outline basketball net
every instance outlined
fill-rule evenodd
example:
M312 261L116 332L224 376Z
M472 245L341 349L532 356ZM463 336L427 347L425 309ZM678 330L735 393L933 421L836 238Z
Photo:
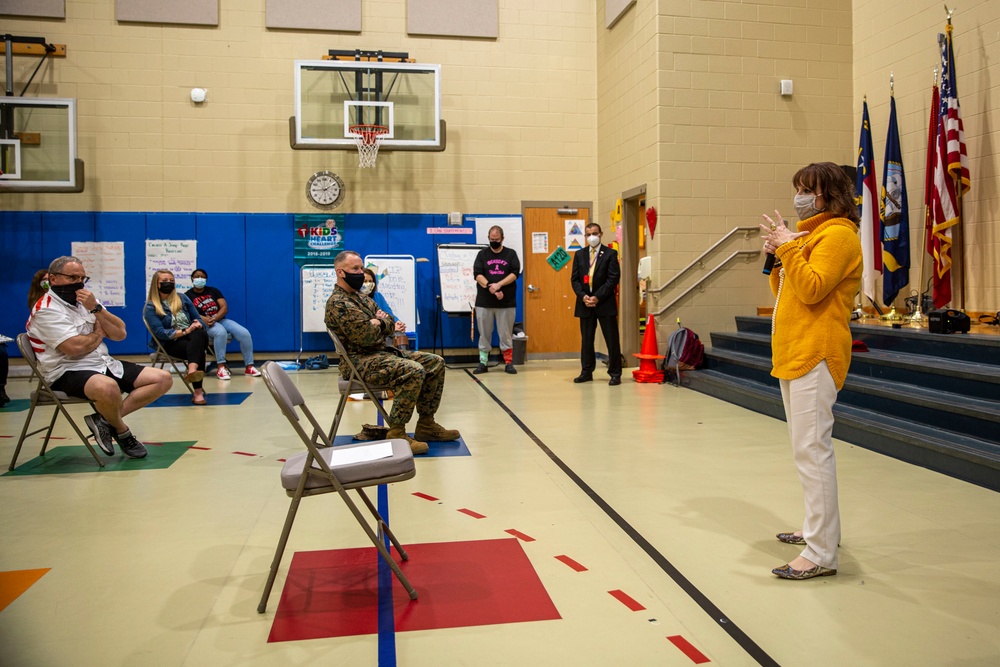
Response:
M382 138L389 132L388 127L377 125L352 125L350 128L350 134L354 139L359 152L359 168L365 168L374 167L376 163L377 155Z

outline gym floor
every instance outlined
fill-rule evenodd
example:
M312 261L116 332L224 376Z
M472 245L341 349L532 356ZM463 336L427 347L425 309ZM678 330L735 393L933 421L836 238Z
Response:
M417 460L417 476L382 493L393 529L412 556L403 566L421 597L411 604L400 587L379 582L374 549L341 500L332 494L304 499L265 614L256 609L289 502L279 483L280 461L302 449L261 379L205 380L209 395L226 394L225 404L191 407L178 380L171 393L177 399L143 409L127 421L151 451L144 462L113 459L100 471L61 417L45 462L37 460L41 436L29 437L15 472L0 479L0 642L3 665L301 665L335 661L355 665L800 665L997 665L1000 654L1000 494L840 442L837 446L843 537L838 576L802 581L778 580L769 571L795 557L799 549L773 539L801 523L802 501L784 423L673 385L635 384L609 387L601 370L590 384L575 385L576 361L529 361L517 375L449 369L439 422L462 431L464 448ZM336 406L337 370L291 372L314 412L328 424ZM16 401L0 411L0 460L8 464L27 412L28 381L11 378L6 392ZM350 403L341 434L353 433L376 418L370 403ZM83 406L71 410L83 428Z

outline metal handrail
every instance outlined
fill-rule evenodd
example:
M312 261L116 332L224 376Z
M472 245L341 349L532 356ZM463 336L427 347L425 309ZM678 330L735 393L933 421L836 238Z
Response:
M682 269L669 280L660 287L646 290L647 294L656 294L665 290L685 274L691 269L698 265L703 265L703 260L731 237L739 232L745 232L745 239L750 239L753 232L760 232L759 227L753 227L747 226L734 228L718 241L705 251L688 265Z
M698 288L709 278L735 258L743 256L747 263L761 254L761 250L741 250L732 253L718 265L712 269L686 290L657 311L651 314L657 318L676 304L697 288Z

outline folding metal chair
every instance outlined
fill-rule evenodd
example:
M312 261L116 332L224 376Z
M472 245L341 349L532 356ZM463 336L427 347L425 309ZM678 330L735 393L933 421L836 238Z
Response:
M45 454L58 414L62 413L93 456L100 467L104 467L104 463L90 442L93 438L93 434L84 434L64 406L78 404L88 404L97 411L93 402L88 399L72 397L60 391L53 390L44 377L38 367L34 349L27 333L20 333L15 340L23 357L27 362L31 371L31 379L37 378L37 386L31 393L31 404L20 436L8 469L13 471L24 441L27 437L45 431L45 437L39 456ZM54 406L51 419L47 427L28 432L34 411L38 406Z
M159 363L159 368L163 369L167 363L171 364L174 370L192 395L194 394L194 389L191 383L186 379L187 371L187 360L172 356L166 352L161 342L153 333L152 329L143 317L143 322L153 342L156 346L155 350L150 352L151 365L154 367Z
M348 379L340 379L338 385L341 397L327 438L332 442L336 436L350 395L361 393L376 406L380 419L387 424L389 415L382 403L382 397L392 388L388 386L374 385L368 384L361 376L355 364L346 352L346 350L333 330L328 328L327 332L333 342L341 364L346 364L350 372Z
M374 443L334 447L307 406L300 392L282 368L272 361L268 361L260 368L264 381L279 407L308 450L288 458L281 472L281 483L291 501L258 609L259 614L264 612L299 505L303 497L329 493L339 494L411 598L417 600L417 593L392 557L380 536L384 534L395 548L403 561L408 560L408 555L366 494L363 488L406 480L416 476L413 455L407 442L400 439L387 440L392 450L391 457L348 463L338 463L338 457L354 449L369 447ZM375 520L376 533L347 491L355 489ZM300 409L307 423L303 423L295 408Z

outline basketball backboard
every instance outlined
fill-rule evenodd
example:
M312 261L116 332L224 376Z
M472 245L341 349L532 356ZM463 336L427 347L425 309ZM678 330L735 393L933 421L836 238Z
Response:
M0 192L79 192L83 190L83 163L77 157L76 99L68 98L32 98L7 96L0 98L0 172Z
M356 141L351 130L352 125L384 126L388 129L381 141L381 150L442 151L445 144L445 127L441 117L440 65L398 62L324 60L295 61L295 115L292 120L291 147L301 149L356 150Z

